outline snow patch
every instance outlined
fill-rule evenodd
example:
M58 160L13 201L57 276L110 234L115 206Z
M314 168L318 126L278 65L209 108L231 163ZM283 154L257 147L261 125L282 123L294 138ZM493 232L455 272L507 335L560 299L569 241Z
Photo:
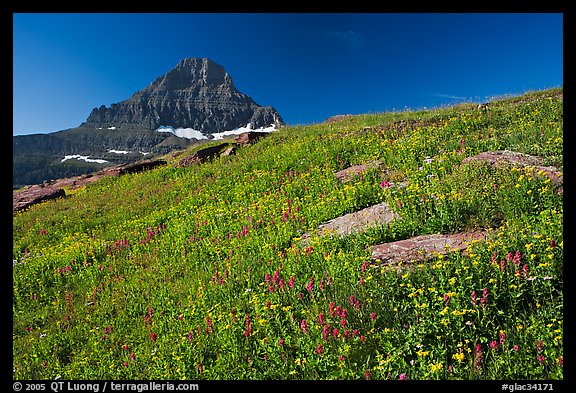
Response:
M100 163L107 163L108 161L101 159L90 159L89 156L73 155L67 155L60 161L63 162L64 162L71 159L84 160L85 162Z
M200 131L189 128L177 128L175 129L171 126L162 126L156 129L157 132L169 132L179 137L190 139L209 139L209 137ZM256 131L257 132L272 132L276 130L275 125L271 125L267 127L263 127L255 129L252 129L249 122L246 126L235 129L211 134L213 140L222 140L225 136L234 135L239 135L246 132Z
M130 151L126 151L118 150L109 149L108 151L109 153L122 154L127 154L131 153Z
M145 152L139 151L140 154L144 155L151 154L150 152Z
M170 126L162 126L155 130L158 132L169 132L177 136L182 138L193 139L207 139L209 138L200 131L190 128L179 128L175 129Z
M221 133L213 133L212 135L214 140L218 140L223 139L224 136L235 135L239 135L246 132L256 131L257 132L272 132L276 130L275 126L271 125L267 127L263 127L255 129L252 129L249 122L245 127L241 127L233 130L220 132Z

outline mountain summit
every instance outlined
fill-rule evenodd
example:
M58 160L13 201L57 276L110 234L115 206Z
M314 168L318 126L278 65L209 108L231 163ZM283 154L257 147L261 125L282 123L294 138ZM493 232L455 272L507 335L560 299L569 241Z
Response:
M283 119L273 107L258 105L253 99L237 90L230 76L222 66L206 58L184 58L172 70L155 80L146 88L137 92L127 100L113 104L108 108L103 105L99 108L94 108L82 127L129 129L143 129L154 130L162 126L170 126L176 128L192 128L207 134L231 130L249 125L253 129L283 125Z

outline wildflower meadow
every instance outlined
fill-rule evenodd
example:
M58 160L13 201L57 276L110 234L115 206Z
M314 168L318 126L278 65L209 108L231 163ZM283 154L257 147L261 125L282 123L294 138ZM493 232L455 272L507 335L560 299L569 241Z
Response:
M237 149L236 154L186 168L175 167L175 154L167 156L169 165L147 172L103 179L62 198L37 205L13 215L13 379L67 379L326 380L429 380L563 380L563 191L536 167L462 161L484 151L507 150L543 157L545 165L563 167L563 101L561 88L494 100L485 111L470 103L434 109L360 115L337 122L281 128L253 145ZM371 258L370 246L426 234L463 232L469 230L485 230L486 241L471 241L465 250L433 254L426 261L390 263ZM345 236L318 235L314 230L323 222L385 201L402 219ZM383 163L343 183L333 175L335 171L376 159Z

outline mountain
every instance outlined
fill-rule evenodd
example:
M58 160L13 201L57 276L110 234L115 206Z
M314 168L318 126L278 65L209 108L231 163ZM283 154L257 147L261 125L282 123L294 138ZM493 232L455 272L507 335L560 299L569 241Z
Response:
M274 108L261 106L255 103L253 99L237 90L230 76L222 66L206 58L187 58L182 60L170 71L157 79L144 89L137 92L128 99L107 107L94 108L86 121L81 125L86 127L103 128L113 127L122 128L155 129L164 126L191 128L208 134L230 130L249 125L253 129L283 124L282 118Z
M143 158L152 158L175 149L181 149L202 139L220 138L228 132L240 129L276 129L284 124L280 114L271 106L260 106L249 96L239 91L234 85L231 77L222 66L206 58L184 58L172 69L126 100L111 105L94 108L86 120L78 127L47 134L13 136L13 188L19 188L25 185L41 183L46 180L79 175L96 171L106 166L137 161Z

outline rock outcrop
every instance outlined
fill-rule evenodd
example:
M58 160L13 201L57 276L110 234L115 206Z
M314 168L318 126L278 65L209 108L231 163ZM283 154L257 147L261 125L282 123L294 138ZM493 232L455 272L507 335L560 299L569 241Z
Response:
M221 155L223 150L226 149L228 152L229 144L227 143L223 143L221 144L201 149L181 159L177 162L175 166L182 168L187 167L210 160ZM227 155L231 153L229 151Z
M96 128L139 129L153 130L163 126L171 126L175 128L192 128L207 134L235 129L249 125L253 129L271 126L279 126L283 124L283 119L273 107L257 105L253 99L237 90L230 76L222 66L206 58L187 58L180 61L175 68L155 80L147 87L126 100L107 107L103 105L98 108L94 108L83 126Z
M145 160L134 163L117 165L105 168L95 173L49 181L46 181L41 184L28 186L21 190L13 191L13 212L23 210L33 205L49 200L66 196L65 188L69 190L73 190L95 182L104 177L115 177L127 174L131 174L153 169L168 164L163 160Z
M65 191L61 188L54 186L34 185L26 189L13 194L13 212L22 210L32 205L56 198L65 197Z
M449 251L461 251L466 249L468 244L473 241L484 241L486 237L486 233L479 231L474 232L467 232L452 234L441 234L423 235L398 241L377 245L372 247L372 258L383 265L388 265L401 262L407 263L426 260L436 254L445 254Z
M343 237L352 234L361 233L372 227L380 225L388 225L393 221L402 219L399 214L394 211L384 202L364 209L335 218L322 224L316 229L315 233L320 236L327 236L334 235L339 237ZM312 235L309 231L302 235L303 244L307 244L308 240Z
M374 160L364 164L356 165L346 168L335 173L336 178L342 182L345 183L365 173L369 169L379 168L383 163L379 160Z
M269 135L265 132L259 132L253 131L251 132L246 132L239 135L235 140L236 143L241 146L244 147L256 142L261 139Z
M489 151L480 153L474 156L465 158L461 163L466 163L476 161L485 161L492 165L499 165L505 163L518 167L524 167L528 166L533 167L537 171L542 171L545 176L549 177L552 183L556 185L563 185L563 176L561 171L555 166L543 166L544 159L538 156L534 156L518 152L507 150L497 150L495 151Z

